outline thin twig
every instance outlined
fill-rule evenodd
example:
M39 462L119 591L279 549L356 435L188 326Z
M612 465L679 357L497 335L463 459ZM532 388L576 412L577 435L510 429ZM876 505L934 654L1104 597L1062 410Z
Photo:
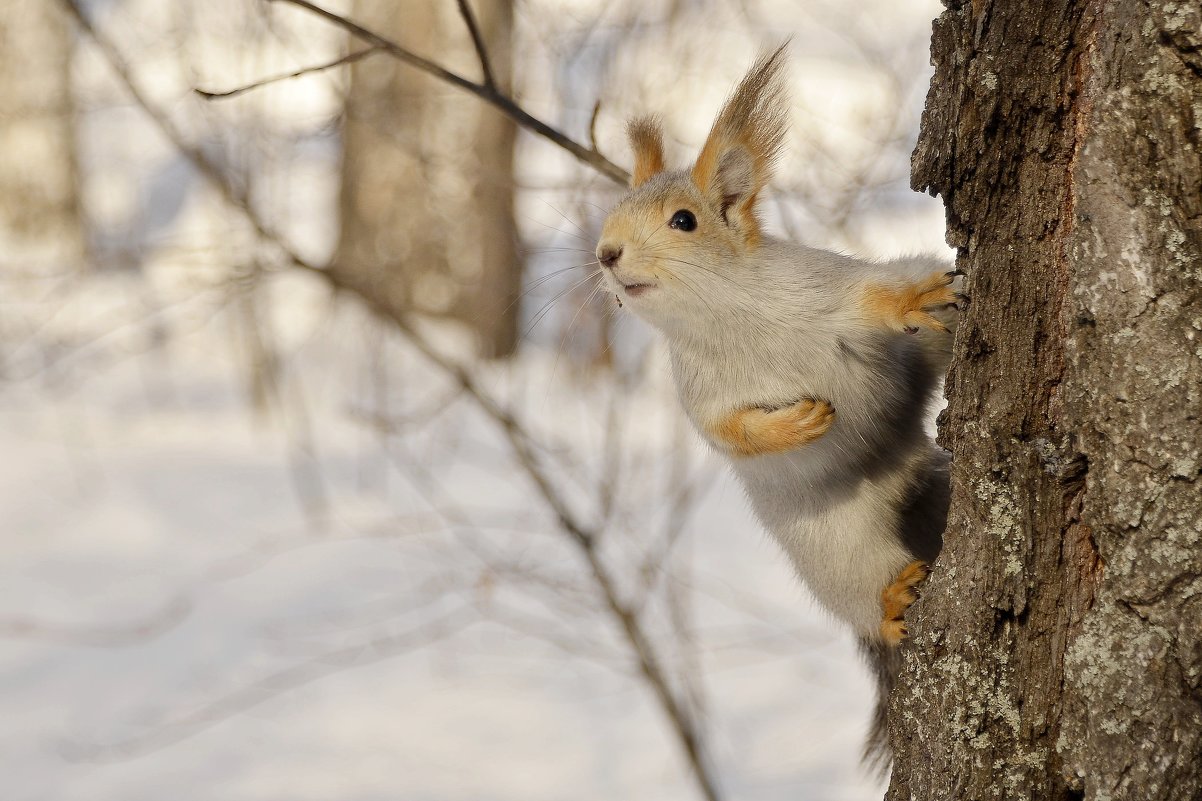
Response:
M599 97L594 105L591 115L588 129L590 146L595 152L598 148L597 146L596 129L602 103Z
M525 111L512 99L493 86L474 82L410 51L397 43L363 27L356 22L315 5L307 0L270 0L292 4L306 10L342 28L356 37L379 48L400 61L479 97L508 116L524 128L552 142L607 177L623 185L629 183L629 174L596 151L581 144Z
M459 11L471 36L481 69L483 77L483 82L485 87L496 89L496 84L490 61L484 41L476 20L467 0L457 0Z
M365 49L353 52L337 59L321 64L299 69L293 72L274 76L258 80L249 84L225 91L211 91L198 88L194 89L195 93L206 100L225 99L232 98L259 88L275 83L335 68L343 65L352 64L381 51L378 47L372 46Z
M64 6L93 41L136 103L151 119L169 141L219 192L229 205L241 211L261 238L279 245L294 266L325 276L326 271L306 261L289 249L280 237L254 212L244 191L235 187L218 164L201 149L190 143L179 127L163 109L151 102L133 78L127 63L110 39L94 27L79 5L79 0L61 0Z

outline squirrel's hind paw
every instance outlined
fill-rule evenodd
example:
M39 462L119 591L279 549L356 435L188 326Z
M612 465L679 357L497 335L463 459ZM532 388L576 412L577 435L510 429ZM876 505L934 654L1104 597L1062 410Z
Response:
M923 561L914 561L905 567L894 582L882 590L881 597L882 601L883 617L880 628L881 637L890 645L897 645L908 636L904 614L917 598L916 587L924 581L929 573L929 567Z

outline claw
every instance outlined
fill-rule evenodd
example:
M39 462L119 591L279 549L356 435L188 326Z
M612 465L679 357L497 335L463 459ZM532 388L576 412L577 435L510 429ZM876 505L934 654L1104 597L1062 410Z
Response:
M883 618L880 627L881 636L888 644L897 645L909 635L904 616L905 612L917 598L919 585L925 580L929 572L928 566L919 560L911 563L901 572L896 580L882 591Z

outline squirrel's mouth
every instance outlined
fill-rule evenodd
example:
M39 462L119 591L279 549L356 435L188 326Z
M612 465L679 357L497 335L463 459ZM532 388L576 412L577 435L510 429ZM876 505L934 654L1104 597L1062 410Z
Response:
M632 283L630 284L622 283L622 287L625 294L632 297L636 297L655 287L655 284L645 283Z

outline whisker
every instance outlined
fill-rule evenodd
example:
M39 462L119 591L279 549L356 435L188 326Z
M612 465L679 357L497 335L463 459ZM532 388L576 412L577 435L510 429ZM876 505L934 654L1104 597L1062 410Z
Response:
M745 294L750 295L750 292L739 282L733 278L718 271L713 268L686 260L673 257L668 257L664 256L665 260L677 263L701 270L715 277L725 281L737 288Z
M617 313L621 307L615 306L607 312L608 315L616 318L612 326L609 330L605 345L600 355L604 357L613 353L615 337L620 328L630 319L630 315L624 315L618 316Z
M649 233L646 237L642 237L639 243L639 249L643 248L648 240L656 233L661 229L667 225L669 221L664 221L658 226Z
M573 265L554 270L532 281L527 290L536 288L551 279L566 272L584 267L595 266L599 266L597 260L587 262Z
M595 251L590 249L575 247L549 246L530 248L521 251L526 255L551 253L554 252L577 252L592 255Z
M555 295L538 311L531 323L523 332L520 339L525 340L531 332L542 320L549 312L556 302L566 295L597 275L599 275L599 271L586 276Z
M534 291L551 280L569 271L599 264L595 261L593 261L556 270L533 281L506 307L503 313L509 311L512 307Z
M567 222L579 231L583 238L588 239L588 233L580 226L548 201L544 200L543 202L550 207Z
M560 345L561 351L566 343L567 338L579 316L587 305L598 293L604 285L604 280L600 279L595 285L570 321Z
M602 207L597 204L582 199L578 201L577 210L581 216L589 215L588 219L597 221L603 223L604 219L608 216L610 210ZM594 216L592 211L584 209L584 206L591 206L599 212L599 215Z
M535 223L557 233L573 237L578 239L587 244L591 244L591 239L571 231L561 229L537 219L529 215L522 215L524 219Z
M750 292L740 283L731 277L720 272L710 267L682 259L661 254L660 249L654 248L648 248L646 252L650 253L662 260L674 262L692 267L706 272L718 278L726 281L736 287L742 292L750 296Z
M598 275L599 279L596 284L580 305L570 321L558 346L549 381L554 382L560 358L573 328L579 316L601 289L604 284L604 280Z
M664 267L665 272L674 279L678 281L699 300L708 308L710 312L715 318L719 317L715 308L693 285L671 269Z

